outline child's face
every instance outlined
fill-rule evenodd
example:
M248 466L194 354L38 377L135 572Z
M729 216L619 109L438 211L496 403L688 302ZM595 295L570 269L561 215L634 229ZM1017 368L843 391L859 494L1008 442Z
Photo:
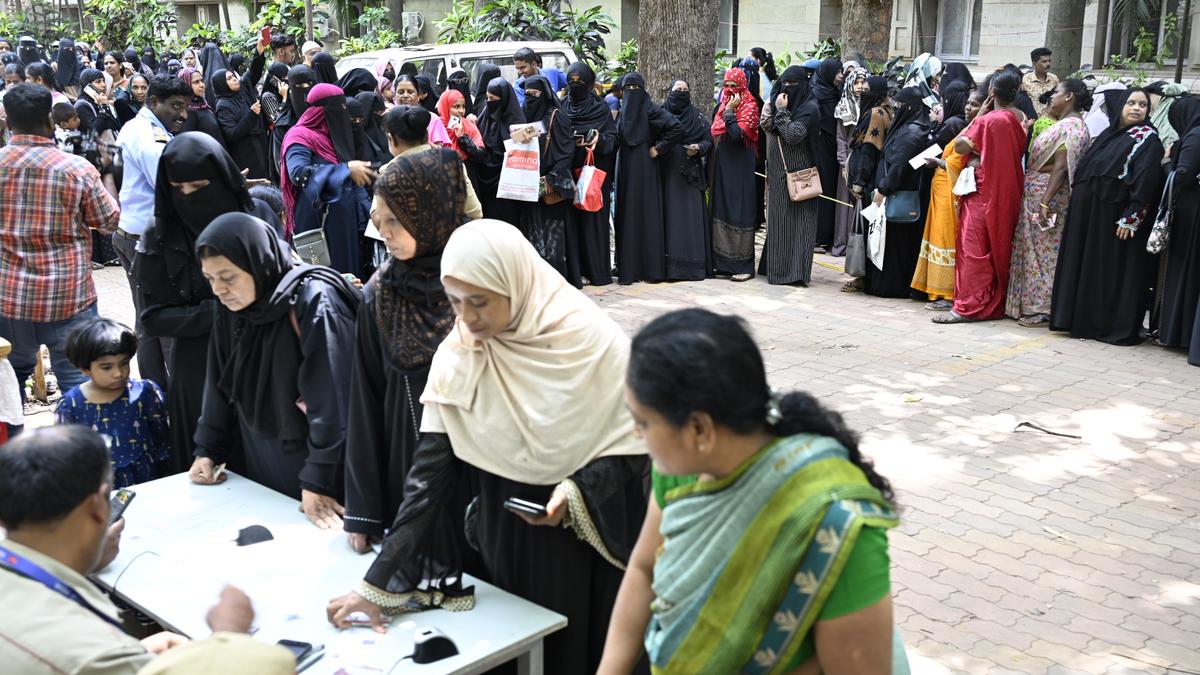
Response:
M102 357L93 361L90 368L82 369L83 374L91 379L94 386L99 389L113 391L123 390L129 381L130 373L130 364L132 359L131 355L111 355Z
M80 125L80 119L77 115L59 124L59 127L67 131L73 131L78 129Z

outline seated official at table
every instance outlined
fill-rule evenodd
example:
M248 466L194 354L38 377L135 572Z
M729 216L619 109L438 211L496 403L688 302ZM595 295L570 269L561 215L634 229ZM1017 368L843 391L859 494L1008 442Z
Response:
M239 590L228 587L208 616L210 628L221 633L182 648L187 638L163 631L139 641L124 631L115 605L86 578L116 559L124 518L110 526L110 494L113 478L111 460L102 436L84 426L65 425L27 431L0 448L0 524L7 529L7 537L0 541L0 595L6 609L0 615L0 672L24 675L116 675L140 673L180 673L174 668L160 669L154 655L172 650L165 663L213 663L205 655L215 648L237 663L276 664L251 671L223 669L219 672L293 673L295 660L282 648L257 642L247 636L254 616L249 599Z
M327 267L296 263L286 244L265 221L237 211L219 216L198 236L196 247L203 273L223 307L217 310L211 333L203 407L195 438L197 449L189 477L198 484L222 483L227 475L216 471L239 433L244 448L247 478L299 500L303 511L321 529L342 528L346 424L357 309L362 294L340 274Z

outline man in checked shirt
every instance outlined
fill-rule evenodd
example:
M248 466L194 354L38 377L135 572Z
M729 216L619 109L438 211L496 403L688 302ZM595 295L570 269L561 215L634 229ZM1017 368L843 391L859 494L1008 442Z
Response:
M55 146L51 116L52 95L48 89L34 84L20 84L6 91L3 102L12 136L10 144L0 149L0 276L0 336L14 344L9 358L24 397L24 382L33 372L40 345L47 345L60 391L67 391L87 379L65 356L66 335L77 325L98 316L91 264L92 228L108 234L116 229L119 218L119 204L103 186L99 173L86 159L62 152Z

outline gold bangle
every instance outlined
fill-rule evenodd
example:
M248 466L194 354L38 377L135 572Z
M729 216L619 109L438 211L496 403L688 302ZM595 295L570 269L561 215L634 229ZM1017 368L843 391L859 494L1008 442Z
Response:
M1044 203L1040 203L1040 207L1048 209L1051 208L1050 206Z

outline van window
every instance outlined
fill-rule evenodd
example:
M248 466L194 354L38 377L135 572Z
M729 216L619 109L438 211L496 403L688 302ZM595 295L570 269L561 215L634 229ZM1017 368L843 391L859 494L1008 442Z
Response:
M475 56L465 57L459 60L460 66L471 78L472 83L474 83L476 65L483 63L492 63L500 67L502 76L511 83L515 82L518 76L512 55L505 56ZM552 52L548 53L541 53L544 68L556 68L565 74L570 64L566 56L560 52Z
M417 74L429 77L435 86L435 94L445 90L447 79L444 58L438 57L424 59L409 59L395 64L398 75L403 67L404 72L415 68Z

